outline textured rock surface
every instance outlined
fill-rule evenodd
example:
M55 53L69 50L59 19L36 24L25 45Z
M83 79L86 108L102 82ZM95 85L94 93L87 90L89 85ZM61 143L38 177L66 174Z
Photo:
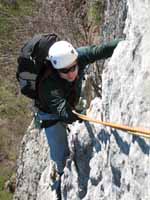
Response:
M135 200L150 200L150 141L141 137L137 137L122 131L115 130L86 122L80 124L76 123L71 128L71 132L69 135L69 141L71 152L71 156L67 163L62 180L62 192L64 200L92 200L126 200L130 199ZM126 23L124 32L126 36L126 40L120 43L116 49L110 61L104 70L102 78L102 99L97 98L93 100L88 114L94 118L100 119L117 123L121 123L133 126L140 126L150 129L150 125L149 121L150 117L150 53L150 2L147 0L127 0L128 11ZM55 195L48 189L50 167L48 157L48 151L46 141L42 134L35 129L30 129L30 133L25 136L22 144L22 148L18 165L18 177L16 194L14 199L19 200L44 200L49 197L49 199L55 200Z
M123 35L123 31L127 14L127 0L120 0L122 1L116 0L105 0L104 3L105 7L104 8L104 18L103 23L101 28L102 30L101 40L106 41L110 39L118 37L122 37Z
M149 155L150 151L150 144L149 140L139 137L132 136L127 133L116 130L112 130L108 128L103 129L99 126L91 124L87 124L85 129L84 125L77 130L78 136L78 145L76 145L76 158L78 178L78 193L72 199L82 199L86 200L95 199L97 200L102 199L125 200L129 199L136 200L140 199L147 200L150 198L150 167L149 169L150 159ZM136 126L150 128L149 120L150 116L150 97L149 93L150 83L150 70L149 66L150 52L150 27L149 23L150 15L149 11L150 5L149 1L128 1L128 13L125 30L126 40L120 43L115 51L113 56L104 71L102 79L103 80L102 93L102 101L94 103L95 113L94 111L92 117L102 117L99 111L102 105L102 116L104 120ZM71 191L77 189L72 186ZM71 175L73 170L70 170Z
M24 137L21 145L21 149L19 159L17 165L18 165L17 170L17 175L16 192L14 196L14 199L19 200L23 200L36 199L37 193L38 184L41 176L41 174L48 165L49 161L48 153L49 153L48 147L46 141L46 139L43 134L39 130L34 127L33 122L32 122L26 133Z

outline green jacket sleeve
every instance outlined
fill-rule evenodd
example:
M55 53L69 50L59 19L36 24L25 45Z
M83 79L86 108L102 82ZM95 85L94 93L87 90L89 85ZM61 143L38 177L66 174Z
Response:
M78 54L79 55L78 58L78 64L81 65L87 65L101 59L105 59L112 56L113 52L120 40L113 40L113 41L101 44L102 45L96 45L88 46L77 48Z
M77 116L72 112L72 109L70 105L67 100L66 101L65 95L60 83L57 82L53 83L53 81L46 80L43 86L43 95L46 100L48 108L48 110L51 114L55 114L58 115L58 116L61 122L62 121L67 123L71 123L77 120Z

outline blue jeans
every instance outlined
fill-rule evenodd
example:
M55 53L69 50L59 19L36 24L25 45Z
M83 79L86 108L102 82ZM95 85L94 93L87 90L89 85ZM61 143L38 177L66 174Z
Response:
M47 139L50 149L50 159L53 160L56 165L56 168L59 173L62 173L65 166L65 164L66 160L69 155L69 149L68 145L67 134L65 126L61 122L57 122L56 124L51 126L47 128L43 128L45 129L44 131L46 135ZM40 112L39 114L38 112L38 117L40 120L45 119L56 119L56 116L50 115L46 113Z

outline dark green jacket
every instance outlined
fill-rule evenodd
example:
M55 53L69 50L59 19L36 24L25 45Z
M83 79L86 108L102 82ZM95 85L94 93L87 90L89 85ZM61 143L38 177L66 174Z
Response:
M59 115L59 120L67 123L71 123L76 120L76 116L72 113L72 109L78 102L79 97L80 97L82 82L85 67L89 64L95 62L96 60L105 59L112 56L113 52L119 41L118 40L114 40L114 41L97 46L95 45L77 48L78 56L78 60L79 71L77 80L73 82L68 82L67 80L60 78L57 72L52 74L46 79L42 82L42 94L40 91L40 96L42 100L41 104L43 104L44 108L45 109L40 109L48 113L55 114Z

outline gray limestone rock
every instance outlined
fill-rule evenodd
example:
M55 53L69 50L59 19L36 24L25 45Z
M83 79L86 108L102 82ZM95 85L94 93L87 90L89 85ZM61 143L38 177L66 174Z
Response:
M37 195L37 191L39 180L40 182L41 175L46 167L48 166L49 160L49 151L45 136L44 135L39 129L35 128L33 121L32 122L25 135L22 141L21 147L20 154L17 165L17 174L16 191L14 197L15 200L29 200L36 199Z
M142 137L134 136L126 132L102 127L95 124L89 124L78 130L78 145L76 147L76 162L78 167L79 181L79 192L78 192L80 199L88 200L92 199L99 200L109 199L116 200L125 200L129 199L136 200L146 200L150 199L150 170L149 166L150 160L150 144L149 140ZM103 72L102 79L102 100L99 100L99 105L102 105L102 110L96 101L95 107L97 110L93 116L95 118L101 110L102 114L99 114L99 120L102 115L104 119L102 120L132 126L138 126L150 129L150 125L149 121L150 117L150 93L148 92L150 87L150 69L149 65L150 57L150 26L149 22L150 18L150 1L133 1L128 0L128 15L124 32L126 36L125 41L120 42L108 64ZM83 169L84 165L88 159L86 169ZM67 195L63 197L67 200ZM87 141L86 145L83 141Z

